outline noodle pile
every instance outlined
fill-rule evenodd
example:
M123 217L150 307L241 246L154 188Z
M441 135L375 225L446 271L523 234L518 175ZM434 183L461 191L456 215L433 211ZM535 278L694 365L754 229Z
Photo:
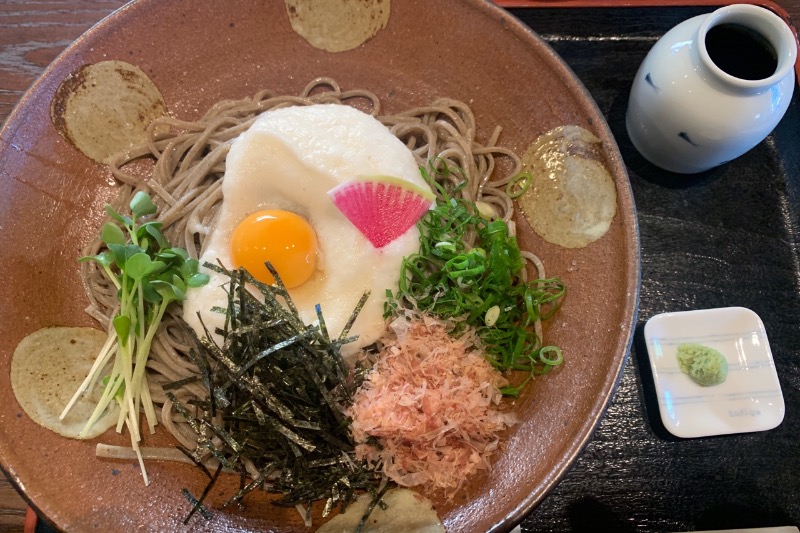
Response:
M448 167L441 184L449 194L477 203L482 209L490 208L514 231L512 199L505 193L505 186L523 169L520 160L513 152L496 145L501 131L498 126L485 145L477 142L475 116L466 104L452 99L440 99L430 105L391 115L381 115L381 102L375 94L364 90L342 91L334 80L327 78L314 79L298 96L276 95L269 90L261 91L251 98L220 101L195 123L167 117L159 118L149 126L147 144L120 156L110 163L114 177L123 185L114 207L125 206L138 190L148 191L159 208L159 221L173 246L185 248L191 257L199 258L206 237L213 227L217 209L222 200L222 182L227 154L233 141L251 125L260 113L281 107L327 103L352 105L375 116L409 147L420 166ZM187 450L195 451L196 435L166 397L162 386L197 374L197 369L187 356L192 340L182 320L179 307L166 317L154 341L148 362L150 391L155 404L161 406L159 420ZM82 263L81 275L91 304L86 311L108 327L117 307L116 289L106 279L94 262ZM173 392L184 405L189 399L205 397L205 391L196 382ZM140 178L128 168L141 159L155 159L155 166L150 177ZM545 277L541 262L529 252L522 255L534 264L540 279ZM102 244L98 239L87 247L85 255L96 255ZM539 324L536 332L542 338Z

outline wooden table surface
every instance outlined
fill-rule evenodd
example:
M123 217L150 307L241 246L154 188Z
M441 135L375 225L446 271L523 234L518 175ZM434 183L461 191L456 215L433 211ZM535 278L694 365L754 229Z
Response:
M91 26L125 3L121 0L0 0L0 125L4 122L27 89L58 54ZM23 531L26 517L27 504L8 480L0 475L0 532ZM795 20L800 20L800 0L785 0L780 3ZM553 4L547 0L541 0L541 4Z
M66 47L91 26L125 3L121 0L101 1L78 1L0 0L0 124L4 123L6 119L30 85L39 77L47 65ZM27 504L8 480L0 474L0 532L19 532L25 530Z

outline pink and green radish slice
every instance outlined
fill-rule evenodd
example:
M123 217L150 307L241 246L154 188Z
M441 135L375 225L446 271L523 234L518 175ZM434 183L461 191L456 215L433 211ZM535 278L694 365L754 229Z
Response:
M380 176L347 181L328 191L329 196L337 207L345 216L372 244L376 248L382 248L408 231L430 208L436 197L430 190L398 178Z

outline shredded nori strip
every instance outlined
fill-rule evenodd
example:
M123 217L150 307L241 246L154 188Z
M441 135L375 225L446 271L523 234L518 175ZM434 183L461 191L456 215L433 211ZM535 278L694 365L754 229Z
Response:
M175 381L162 385L162 389L166 391L167 390L173 390L178 389L188 384L194 383L199 380L198 376L191 376L186 378Z
M181 445L177 445L176 448L195 464L209 479L212 479L212 475L206 466L196 458L194 454Z
M350 421L344 413L361 381L360 374L349 374L340 353L341 346L353 340L347 333L369 294L364 295L344 329L336 339L330 339L321 311L317 305L318 325L305 325L277 273L267 264L277 281L274 286L262 284L243 269L231 270L207 262L205 266L229 277L225 326L215 331L224 339L220 347L205 326L205 337L198 338L191 356L199 370L196 380L208 391L208 396L188 405L183 404L168 390L167 395L198 436L197 459L210 452L225 467L241 473L241 488L224 504L239 503L245 495L259 487L281 496L272 502L280 506L309 505L316 500L326 500L325 515L338 505L343 511L356 497L356 491L368 491L375 497L382 477L373 467L354 458L355 445L349 430ZM218 469L187 518L198 510L217 477ZM253 287L264 299L252 296ZM253 478L253 467L260 474Z
M213 514L203 506L203 502L217 478L222 469L222 465L220 465L215 472L215 473L199 498L195 498L188 489L184 488L182 491L183 495L192 506L190 513L183 520L184 525L188 524L192 516L198 512L207 520L213 519Z

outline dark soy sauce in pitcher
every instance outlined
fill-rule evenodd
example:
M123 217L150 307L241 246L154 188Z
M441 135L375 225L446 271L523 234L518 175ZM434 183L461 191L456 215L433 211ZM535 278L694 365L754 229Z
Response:
M746 80L758 80L767 78L776 72L777 66L777 54L773 46L766 38L756 31L743 25L732 23L724 23L708 29L705 40L706 48L711 59L720 69L732 76Z

